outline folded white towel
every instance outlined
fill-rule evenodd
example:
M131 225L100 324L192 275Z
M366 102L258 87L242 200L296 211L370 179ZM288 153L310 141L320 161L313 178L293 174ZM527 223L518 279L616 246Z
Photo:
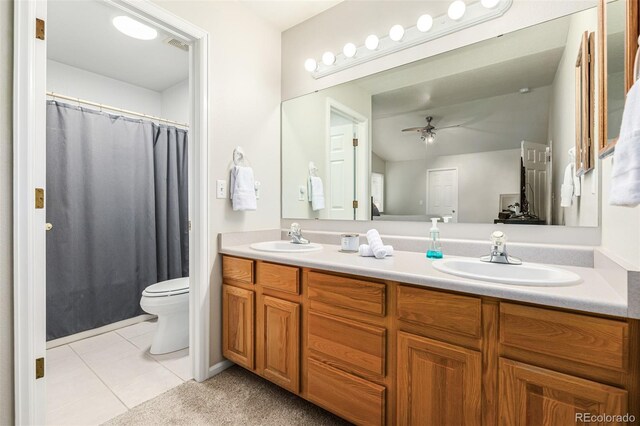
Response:
M234 211L243 211L256 210L257 206L255 191L255 182L252 168L243 166L234 166L231 171L230 182L230 194Z
M363 257L373 257L375 256L372 249L371 249L370 245L366 244L363 244L359 246L359 255ZM384 245L383 247L385 251L385 256L392 256L394 252L393 246L389 245Z
M384 250L384 245L380 236L376 229L370 229L366 234L369 245L375 257L379 259L384 258L387 254L385 248Z
M320 177L314 176L309 176L309 191L311 199L312 206L312 210L317 211L325 208L325 200L324 196L323 183Z
M637 206L640 202L640 84L636 81L627 94L619 136L615 149L613 161L611 185L609 203L613 205L628 206Z

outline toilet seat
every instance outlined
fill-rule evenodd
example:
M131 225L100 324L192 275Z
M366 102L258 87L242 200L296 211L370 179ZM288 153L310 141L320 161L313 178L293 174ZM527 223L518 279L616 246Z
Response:
M189 277L179 278L161 282L149 286L143 291L142 296L145 297L165 297L174 296L187 293L189 292Z

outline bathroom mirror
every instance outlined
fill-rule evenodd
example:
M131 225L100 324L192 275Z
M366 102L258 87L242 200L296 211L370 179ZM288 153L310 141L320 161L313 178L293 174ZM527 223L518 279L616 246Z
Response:
M596 32L598 13L595 7L576 13L283 102L282 111L282 217L288 219L371 220L376 221L426 221L435 216L446 222L586 226L598 226L599 196L598 165L588 144L593 138L583 132L583 119L587 128L593 128L591 85L580 72L576 82L576 53L589 48L589 34Z

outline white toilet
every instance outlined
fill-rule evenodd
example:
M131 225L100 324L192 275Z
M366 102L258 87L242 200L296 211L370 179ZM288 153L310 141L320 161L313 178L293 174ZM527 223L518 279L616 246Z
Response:
M185 277L157 283L149 286L143 291L140 303L141 308L146 312L158 316L158 324L150 350L150 354L164 354L189 347L189 278Z

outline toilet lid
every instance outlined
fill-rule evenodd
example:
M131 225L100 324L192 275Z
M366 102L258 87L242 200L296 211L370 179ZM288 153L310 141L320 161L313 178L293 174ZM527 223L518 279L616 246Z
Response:
M177 295L187 293L189 292L189 277L184 277L161 282L160 282L147 287L143 292L143 296L152 297L156 297Z

